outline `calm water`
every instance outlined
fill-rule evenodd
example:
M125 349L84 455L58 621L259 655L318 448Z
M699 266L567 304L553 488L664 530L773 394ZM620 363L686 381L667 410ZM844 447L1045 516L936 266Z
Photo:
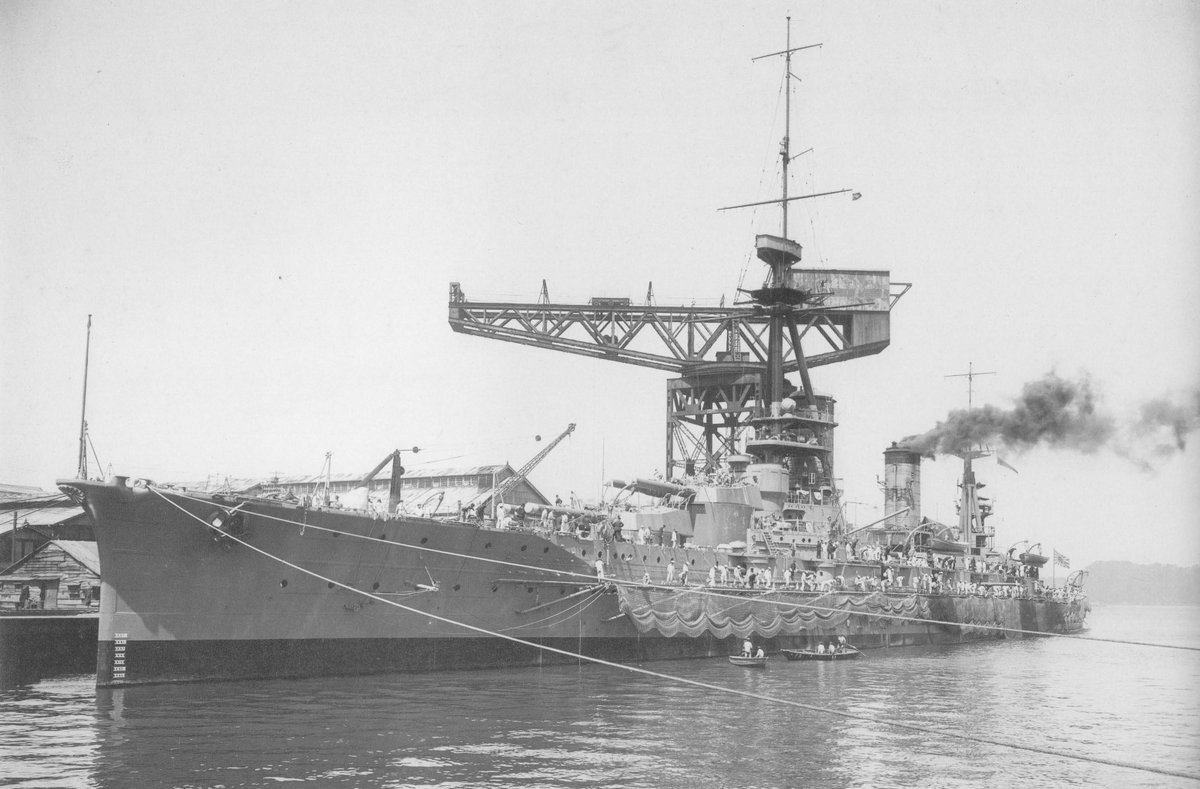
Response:
M304 783L317 787L762 787L1011 786L1197 786L1199 782L891 728L884 721L901 721L1200 775L1200 653L1121 645L1041 639L944 648L873 651L858 661L812 664L773 660L765 670L741 669L716 660L649 663L648 669L779 698L867 715L874 720L851 720L600 667L234 683L96 690L91 676L54 679L0 691L0 785L27 787L255 787ZM1200 646L1200 608L1111 606L1092 611L1090 635Z

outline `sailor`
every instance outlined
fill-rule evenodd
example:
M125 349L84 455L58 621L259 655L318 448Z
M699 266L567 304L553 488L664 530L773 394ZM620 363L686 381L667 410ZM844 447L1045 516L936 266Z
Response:
M602 581L605 577L604 566L603 560L597 559L595 563L596 570L598 579Z
M743 641L743 656L750 657L753 653L753 645L750 639L748 638Z
M840 652L846 651L847 647L847 642L845 636L839 636L838 638L837 651Z
M648 572L643 574L642 584L645 586L649 586L651 582L650 576Z
M686 562L682 564L680 574L680 578L679 580L680 584L686 586L687 582L687 578L689 570L689 566Z
M818 643L817 648L817 654L825 654L825 645L822 641L822 643Z
M757 650L755 654L755 658L764 658L765 654L764 650L761 645Z
M617 515L612 522L613 536L614 541L623 542L624 540L622 535L623 525L619 515Z
M729 582L729 569L728 565L720 565L720 581L722 586L727 586Z
M675 579L675 566L673 560L670 560L667 566L666 583L670 584L674 583Z
M710 567L708 575L707 585L711 587L716 585L717 571L716 564Z

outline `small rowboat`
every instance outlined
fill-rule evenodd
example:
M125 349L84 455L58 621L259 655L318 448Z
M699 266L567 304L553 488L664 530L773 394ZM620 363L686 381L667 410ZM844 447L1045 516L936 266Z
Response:
M1048 557L1032 553L1025 552L1019 555L1019 558L1022 563L1026 565L1038 567L1044 566L1048 562Z
M765 667L767 660L766 656L759 657L736 655L732 655L728 657L730 664L747 667Z
M829 661L854 659L860 657L862 653L856 647L846 646L839 651L827 652L819 652L811 650L783 649L782 652L787 660L822 660Z

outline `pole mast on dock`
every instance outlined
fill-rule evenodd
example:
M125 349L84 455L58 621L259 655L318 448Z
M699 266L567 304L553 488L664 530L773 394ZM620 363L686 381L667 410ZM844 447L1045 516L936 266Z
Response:
M85 481L88 475L87 462L87 436L86 407L88 371L90 352L90 334L92 319L92 315L89 313L87 323L87 338L85 348L85 364L81 413L77 478Z

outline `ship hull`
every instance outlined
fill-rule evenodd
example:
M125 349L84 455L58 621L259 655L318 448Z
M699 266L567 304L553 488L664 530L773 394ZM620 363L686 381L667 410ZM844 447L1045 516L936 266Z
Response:
M104 686L168 682L430 671L567 664L590 658L619 662L726 656L740 651L742 636L752 635L769 650L810 648L837 635L848 635L861 648L947 643L1002 637L1005 633L972 623L1038 632L1069 632L1079 627L1082 616L1055 602L915 595L835 596L779 591L778 600L753 602L760 590L727 590L726 594L745 596L750 616L732 624L671 601L680 593L664 587L667 562L693 569L688 597L705 598L696 583L713 564L730 558L710 549L644 545L524 531L503 531L423 519L381 520L358 513L310 509L264 500L237 500L135 486L74 481L62 485L93 518L101 561L102 585L96 680ZM817 619L771 625L778 610L790 606L818 612ZM242 515L238 530L221 531L231 509ZM917 620L879 616L893 610L915 611ZM604 579L597 579L596 560L603 562Z

